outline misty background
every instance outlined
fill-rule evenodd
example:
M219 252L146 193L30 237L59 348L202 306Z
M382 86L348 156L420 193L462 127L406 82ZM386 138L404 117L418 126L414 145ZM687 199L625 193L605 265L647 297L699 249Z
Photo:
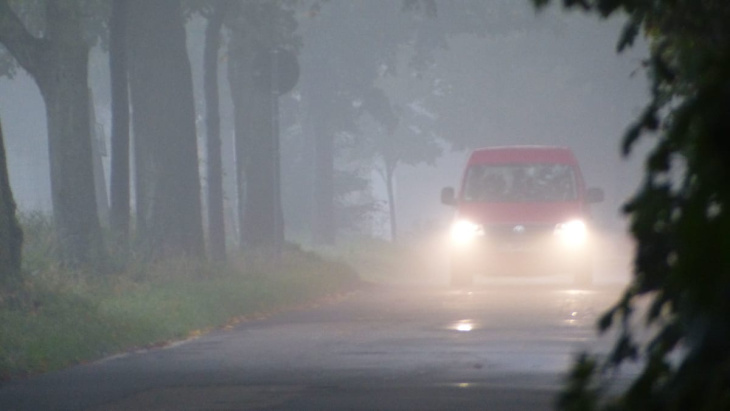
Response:
M567 146L575 150L588 185L602 187L607 201L592 208L598 227L617 232L624 228L619 208L637 187L641 173L641 153L635 153L628 162L619 155L619 143L625 129L636 116L648 93L641 60L647 50L642 44L618 56L614 47L623 23L620 18L604 21L577 13L562 14L558 9L536 13L528 1L496 1L487 20L469 21L469 13L457 12L461 2L443 3L436 16L417 15L416 21L424 26L417 37L400 42L390 41L419 11L403 11L401 1L337 0L326 3L315 13L303 6L296 15L301 45L298 54L301 75L295 88L280 99L282 197L287 240L307 243L314 211L312 144L316 128L307 125L307 113L341 116L336 107L318 106L307 98L312 88L330 87L337 82L340 90L370 82L386 96L396 116L391 126L358 107L368 102L360 98L342 99L354 109L350 124L335 135L335 175L339 236L362 235L389 238L388 200L382 152L395 149L420 155L402 160L392 174L399 235L406 236L444 227L453 212L438 202L440 187L457 185L469 149L495 145L537 144ZM45 108L35 83L21 68L12 79L0 78L0 111L6 139L11 186L20 211L52 213ZM92 50L89 71L97 128L98 149L107 181L109 177L110 100L107 52L98 46ZM235 240L236 205L232 107L225 63L220 64L220 77L226 226L230 242ZM205 19L193 16L187 23L187 42L195 89L201 174L205 186L202 66Z

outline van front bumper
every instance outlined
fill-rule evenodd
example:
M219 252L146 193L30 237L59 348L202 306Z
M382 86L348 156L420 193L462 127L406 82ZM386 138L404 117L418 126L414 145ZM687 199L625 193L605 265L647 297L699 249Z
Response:
M467 241L457 238L451 245L452 270L465 271L475 274L498 275L548 275L570 273L587 269L591 260L591 239L589 233L583 233L581 238L567 238L555 224L547 225L510 224L504 225L484 226Z

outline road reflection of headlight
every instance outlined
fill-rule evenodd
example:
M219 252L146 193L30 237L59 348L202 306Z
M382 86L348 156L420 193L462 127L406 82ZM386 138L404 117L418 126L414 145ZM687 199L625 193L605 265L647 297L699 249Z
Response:
M560 237L565 244L573 246L578 246L584 244L587 238L588 232L586 224L580 220L573 220L565 223L557 224L555 230L555 234Z
M462 332L468 332L473 330L473 325L471 324L466 323L456 324L456 330Z
M450 234L452 242L456 244L467 244L473 241L476 237L484 235L483 227L468 220L458 220L452 224Z
M476 328L476 324L470 318L465 320L461 320L454 323L450 324L448 328L460 332L471 332Z

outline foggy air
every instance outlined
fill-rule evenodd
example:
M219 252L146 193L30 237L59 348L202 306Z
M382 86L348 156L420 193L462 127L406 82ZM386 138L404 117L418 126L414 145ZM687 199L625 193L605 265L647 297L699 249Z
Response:
M302 74L295 88L280 98L280 115L283 209L289 238L311 242L314 175L313 142L317 121L312 120L313 113L324 113L319 121L348 124L321 125L334 128L335 169L340 183L335 193L342 214L371 205L369 215L348 222L359 227L338 227L341 235L390 236L387 191L379 170L386 166L376 146L395 139L393 150L413 151L396 169L394 177L396 212L404 236L425 224L441 222L450 215L436 200L440 186L456 184L468 150L483 146L533 144L572 147L582 165L588 181L606 191L607 202L595 210L597 220L608 228L621 230L618 207L638 185L640 166L621 158L617 144L646 97L646 80L635 72L641 67L641 50L618 56L614 48L622 23L620 18L604 21L578 14L562 14L557 10L534 11L528 3L502 1L441 7L436 17L424 16L425 10L403 12L398 1L335 1L315 13L303 7L293 12L298 26L285 41L295 43ZM51 212L45 109L37 87L23 69L17 69L14 77L2 79L2 113L12 185L20 210ZM99 44L90 51L90 84L95 102L97 153L103 161L105 178L109 178L111 118L107 52ZM204 162L205 118L202 73L205 20L195 15L186 25L189 57L196 91L198 155ZM235 215L236 205L233 110L225 64L220 64L221 108L227 206ZM377 93L384 93L381 111L392 111L394 125L386 125L362 106L364 99ZM225 63L228 51L221 49L219 59ZM232 41L225 32L224 45ZM312 88L320 89L311 99Z
M554 6L537 10L529 0L214 0L198 1L154 0L32 1L0 0L0 115L10 189L21 231L13 269L0 276L0 318L13 318L0 325L0 382L0 409L40 409L170 409L477 409L487 403L501 409L548 409L575 354L583 350L607 352L607 336L597 338L593 325L629 281L633 248L622 207L640 186L647 144L640 143L628 157L621 154L621 140L646 103L650 92L643 64L650 50L642 37L621 54L615 48L628 17L619 12L607 19ZM65 380L77 387L68 395Z

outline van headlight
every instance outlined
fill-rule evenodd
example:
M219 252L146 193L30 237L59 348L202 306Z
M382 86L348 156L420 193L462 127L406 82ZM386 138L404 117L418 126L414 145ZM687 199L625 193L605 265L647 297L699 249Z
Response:
M578 220L573 220L566 222L557 224L553 233L560 238L565 245L576 246L582 245L586 242L588 235L588 230L585 222Z
M463 245L471 242L478 237L484 236L484 228L480 225L467 220L457 220L451 225L450 234L452 243Z

